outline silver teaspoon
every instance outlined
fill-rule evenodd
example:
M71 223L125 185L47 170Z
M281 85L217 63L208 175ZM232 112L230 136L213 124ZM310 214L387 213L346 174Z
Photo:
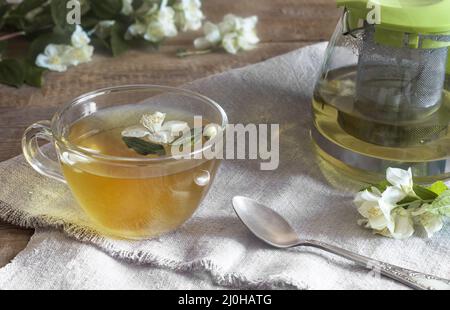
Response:
M338 247L314 240L302 240L285 219L280 215L271 209L251 199L240 196L235 196L232 201L234 209L237 215L247 228L258 238L272 246L279 248L290 248L300 246L309 246L321 249L350 260L360 266L395 280L408 286L415 289L425 290L438 289L450 289L450 280L444 279L403 268L363 256Z

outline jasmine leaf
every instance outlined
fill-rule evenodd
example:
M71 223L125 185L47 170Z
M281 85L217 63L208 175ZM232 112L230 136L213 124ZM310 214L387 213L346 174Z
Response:
M46 70L37 66L32 63L28 61L27 61L22 65L24 66L25 74L25 83L31 86L37 87L41 87L43 83L43 74Z
M97 47L107 49L109 51L111 51L111 47L109 41L104 39L97 37L99 36L96 36L91 39L92 44L96 46Z
M0 83L16 87L19 87L23 85L25 76L25 71L21 62L15 59L7 59L0 61Z
M90 6L95 15L101 19L104 20L114 19L114 17L120 13L122 9L122 1L120 0L90 0Z
M87 29L94 28L100 20L97 18L93 16L90 15L92 14L86 14L88 15L84 16L83 17L81 20L81 25L83 29Z
M0 9L0 28L2 28L5 22L5 15L9 12L10 8L10 6L2 3Z
M400 205L403 205L413 203L415 201L421 201L418 198L414 197L407 197L397 203Z
M124 37L126 30L126 28L122 25L117 22L112 26L111 30L111 34L110 43L112 53L114 57L118 56L123 53L127 51L129 47L128 43L125 41Z
M430 208L429 211L437 215L443 215L449 217L450 217L450 190L446 190L432 203Z
M417 196L423 200L433 200L437 198L438 196L438 194L432 191L431 190L419 185L413 185L413 189Z
M128 148L132 149L139 154L144 156L152 154L153 155L158 155L162 156L166 154L165 150L163 146L158 144L152 143L148 141L143 140L139 138L131 137L122 137L122 138L124 142L128 147Z
M2 55L5 51L7 47L7 41L0 41L0 55Z
M434 183L429 187L428 188L429 190L437 194L437 195L441 195L444 192L449 189L445 183L441 181L438 181Z
M370 184L369 186L362 189L360 190L363 191L368 190L370 191L372 187L374 187L376 188L382 193L386 190L388 186L392 186L391 185L388 181L384 180L376 184Z
M67 16L69 12L69 9L67 9L67 2L70 0L52 0L51 3L51 12L52 18L56 26L56 29L63 33L72 33L75 29L75 25L73 24L68 24L67 21Z
M48 0L25 0L20 3L14 11L14 13L20 15L24 15L30 11L38 7L43 5ZM54 1L59 1L57 0L56 0Z

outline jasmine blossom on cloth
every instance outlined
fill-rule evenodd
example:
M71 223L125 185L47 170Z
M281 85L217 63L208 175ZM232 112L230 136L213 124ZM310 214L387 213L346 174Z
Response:
M415 226L422 227L430 238L437 232L443 228L443 217L450 216L450 191L446 185L441 182L437 182L428 188L413 184L412 168L405 170L394 168L388 168L386 174L386 181L363 190L356 194L354 201L359 213L364 217L358 223L378 234L397 239L406 239L413 235Z

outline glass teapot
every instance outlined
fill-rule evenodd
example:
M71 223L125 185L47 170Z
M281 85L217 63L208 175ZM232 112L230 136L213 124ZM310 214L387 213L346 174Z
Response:
M312 135L320 154L329 161L356 176L382 176L387 167L412 168L415 176L431 180L447 178L450 174L450 134L449 130L450 114L450 0L337 0L338 6L343 8L343 13L327 49L323 66L315 88L313 100L314 125Z

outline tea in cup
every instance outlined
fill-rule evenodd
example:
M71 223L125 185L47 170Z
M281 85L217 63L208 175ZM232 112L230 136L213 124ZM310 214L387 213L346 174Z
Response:
M219 160L192 156L214 145L209 142L221 140L228 118L221 107L211 99L189 91L169 87L142 85L106 88L84 95L63 106L50 121L39 122L27 128L23 140L23 150L25 157L34 169L43 174L67 184L79 205L93 222L96 230L105 235L130 239L140 239L152 237L176 229L190 218L198 207L209 188L218 168ZM41 138L52 141L60 162L53 161L40 151L37 141ZM181 149L183 156L173 152ZM199 116L202 122L198 127Z

